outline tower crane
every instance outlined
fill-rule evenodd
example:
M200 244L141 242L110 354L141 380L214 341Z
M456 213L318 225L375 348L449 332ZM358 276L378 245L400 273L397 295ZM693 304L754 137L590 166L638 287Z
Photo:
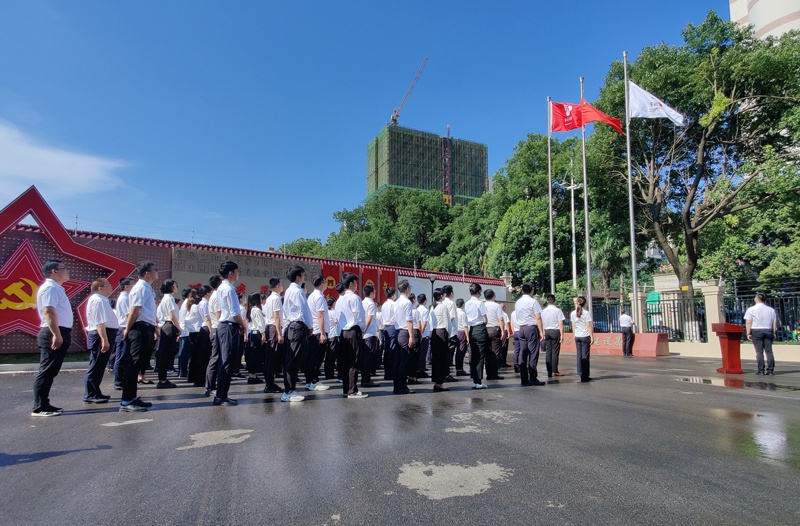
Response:
M391 125L396 125L398 121L401 112L406 102L414 88L428 60L426 56L406 94L399 107L394 109L391 118Z

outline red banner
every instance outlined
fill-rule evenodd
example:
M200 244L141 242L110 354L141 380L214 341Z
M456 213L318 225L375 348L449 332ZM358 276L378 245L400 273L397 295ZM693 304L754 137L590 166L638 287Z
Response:
M361 273L362 272L360 284L360 290L359 292L363 298L363 287L367 285L371 285L375 288L376 292L376 298L378 298L378 294L379 290L378 286L379 284L379 270L375 268L366 268L362 267Z
M323 291L326 298L332 297L334 298L338 298L338 294L335 289L336 284L340 281L340 267L338 264L322 263L322 274L326 281L326 289Z
M381 292L379 298L379 302L381 303L385 302L388 298L386 296L385 291L387 287L396 287L396 275L395 271L384 269L379 270L380 276L380 286Z

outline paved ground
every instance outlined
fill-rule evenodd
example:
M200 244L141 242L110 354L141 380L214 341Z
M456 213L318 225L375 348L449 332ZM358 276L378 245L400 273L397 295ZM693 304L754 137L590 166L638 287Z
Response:
M197 388L183 387L166 392L143 388L142 397L157 404L149 413L117 413L117 404L83 406L80 374L66 372L56 379L52 402L67 409L62 417L30 418L32 375L0 373L0 452L1 524L38 524L307 524L311 525L440 524L799 524L800 512L800 364L779 366L774 377L756 377L753 362L745 362L746 375L719 376L715 360L672 357L657 359L593 358L593 384L575 383L573 355L564 356L563 372L574 373L546 386L521 388L513 374L484 391L473 391L461 380L449 393L431 393L429 383L414 395L392 396L390 386L370 390L368 400L345 400L334 387L299 404L280 403L278 395L263 395L258 387L235 382L231 393L241 401L238 407L213 407Z

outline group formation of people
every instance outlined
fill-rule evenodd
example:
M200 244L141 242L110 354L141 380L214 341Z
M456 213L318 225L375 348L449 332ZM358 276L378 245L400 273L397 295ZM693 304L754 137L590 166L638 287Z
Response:
M299 372L303 372L306 391L326 391L332 386L321 383L320 370L326 380L340 381L344 398L359 399L369 396L361 390L380 386L374 380L383 366L383 380L392 380L393 394L411 394L410 385L421 384L420 378L431 378L433 392L448 391L447 383L458 381L457 376L470 376L473 389L487 389L484 380L503 380L499 373L505 366L509 343L513 341L513 362L523 387L544 385L537 375L540 350L545 354L547 377L562 376L558 364L566 317L550 294L545 308L535 299L533 284L525 283L510 317L495 299L494 291L472 282L469 300L455 299L452 285L434 289L431 300L424 294L415 295L407 279L385 290L387 300L381 305L375 301L377 291L369 284L360 289L357 275L345 272L336 287L338 299L323 296L327 284L322 276L312 277L312 293L305 295L306 272L298 265L287 270L288 288L277 278L270 279L268 294L237 295L238 265L229 260L200 288L183 290L181 306L175 299L179 285L169 278L159 287L163 296L158 303L152 285L160 278L154 263L147 261L136 266L137 280L122 278L119 283L120 292L114 309L109 299L114 289L105 277L93 280L86 310L87 348L91 351L83 401L88 404L106 403L111 398L100 389L106 367L113 371L114 388L121 391L120 412L146 411L153 404L138 397L138 385L155 383L145 375L155 351L156 389L176 388L170 377L176 375L205 390L214 405L238 405L229 395L232 378L246 378L248 384L265 384L264 393L280 393L282 402L303 402L304 396L298 392ZM71 342L72 309L62 284L69 279L69 271L60 260L49 260L42 266L46 280L37 293L37 304L42 320L37 342L42 355L34 386L34 416L57 416L62 410L50 403L49 392ZM594 329L586 298L580 296L570 317L577 353L577 371L581 382L590 382L590 348ZM623 312L624 352L632 355L632 318ZM771 360L765 367L759 363L759 371L772 372ZM753 325L753 332L760 337L760 325ZM247 376L240 371L244 357ZM468 372L464 361L469 352Z

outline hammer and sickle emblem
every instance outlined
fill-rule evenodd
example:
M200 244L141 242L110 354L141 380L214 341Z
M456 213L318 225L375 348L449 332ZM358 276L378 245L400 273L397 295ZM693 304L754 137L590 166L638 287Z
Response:
M15 298L21 301L15 302L7 298L0 299L0 310L10 309L15 310L36 309L36 294L38 290L38 285L34 282L25 278L21 278L21 280L6 287L3 291L8 297ZM24 290L26 283L30 289L29 293Z
M326 285L327 289L334 289L336 285L336 281L334 277L329 275L326 279Z

